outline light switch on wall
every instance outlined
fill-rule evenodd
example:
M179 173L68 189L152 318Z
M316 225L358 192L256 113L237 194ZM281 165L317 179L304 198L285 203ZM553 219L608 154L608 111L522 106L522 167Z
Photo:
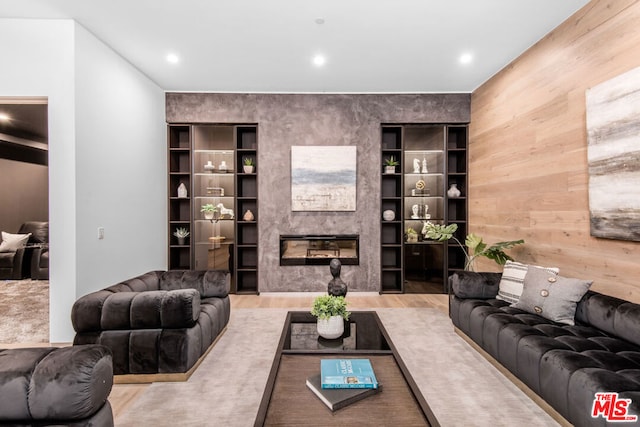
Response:
M102 227L98 227L98 239L104 239L104 228Z

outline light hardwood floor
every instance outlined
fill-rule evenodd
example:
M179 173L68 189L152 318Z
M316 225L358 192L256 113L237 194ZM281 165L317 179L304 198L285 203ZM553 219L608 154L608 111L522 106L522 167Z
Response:
M435 308L447 313L448 308L447 295L429 294L388 294L380 295L376 293L350 293L348 297L348 309L353 310L358 310L384 308L414 308L418 307ZM313 300L317 294L309 293L263 293L259 295L230 295L232 309L252 308L250 309L271 308L297 309L311 306ZM114 384L109 400L112 406L115 419L139 398L150 384Z

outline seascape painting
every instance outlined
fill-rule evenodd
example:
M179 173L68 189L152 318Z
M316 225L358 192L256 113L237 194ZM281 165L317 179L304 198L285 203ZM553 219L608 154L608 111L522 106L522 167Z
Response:
M589 200L591 231L591 236L614 239L640 241L640 68L636 68L588 90L586 95L587 109L588 156L589 176Z
M353 146L291 146L291 181L292 211L356 211L356 159L357 147Z

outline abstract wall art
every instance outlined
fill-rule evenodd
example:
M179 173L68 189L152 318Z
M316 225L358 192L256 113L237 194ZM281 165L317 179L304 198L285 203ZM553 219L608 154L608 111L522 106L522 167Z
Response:
M636 68L587 90L586 99L589 181L590 230L592 236L613 239L640 241L640 68Z
M357 146L291 146L291 185L292 211L356 211L356 164Z

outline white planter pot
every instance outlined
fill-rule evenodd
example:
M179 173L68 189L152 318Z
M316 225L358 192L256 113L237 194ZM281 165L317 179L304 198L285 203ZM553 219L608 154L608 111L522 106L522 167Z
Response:
M204 215L205 219L209 220L213 220L214 218L214 212L204 212Z
M243 168L244 172L247 173L253 173L254 167L255 166L250 166L244 165Z
M385 166L385 174L395 174L396 170L396 167L394 166Z
M344 322L342 316L333 316L328 319L317 319L317 331L320 336L327 339L334 339L339 337L343 335L344 329Z

